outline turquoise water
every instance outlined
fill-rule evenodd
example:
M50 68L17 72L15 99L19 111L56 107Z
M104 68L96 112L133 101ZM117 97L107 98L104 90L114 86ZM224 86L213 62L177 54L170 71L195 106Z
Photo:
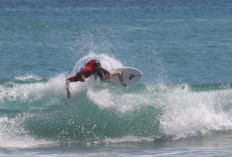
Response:
M166 156L231 156L232 116L232 86L232 64L230 60L232 56L232 2L225 0L214 2L209 0L201 1L174 0L134 1L127 0L114 2L110 0L96 1L67 1L63 2L56 0L42 1L44 0L30 1L25 0L17 1L1 0L0 5L0 121L0 156ZM143 77L138 84L126 88L106 82L95 81L91 77L84 83L71 83L70 88L72 95L71 99L66 99L65 82L66 78L73 75L88 61L93 58L100 60L103 66L108 69L123 67L135 67L143 72Z

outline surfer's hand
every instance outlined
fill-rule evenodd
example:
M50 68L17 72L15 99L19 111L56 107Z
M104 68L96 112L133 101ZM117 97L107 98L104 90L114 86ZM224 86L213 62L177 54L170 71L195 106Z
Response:
M105 70L105 75L109 76L110 74L110 72L106 71Z
M112 75L109 73L105 74L109 77Z
M69 90L67 88L67 98L69 99L71 96L71 94Z

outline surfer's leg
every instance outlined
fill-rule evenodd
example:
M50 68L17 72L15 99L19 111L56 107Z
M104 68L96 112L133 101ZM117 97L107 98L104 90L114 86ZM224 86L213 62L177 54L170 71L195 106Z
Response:
M126 86L123 82L123 73L121 72L116 72L118 73L113 73L109 75L105 75L101 80L105 80L111 77L118 76L119 79L121 84L124 86Z
M116 72L118 73L114 73L109 76L111 77L118 76L119 79L122 85L125 86L125 84L123 84L123 76L122 72Z

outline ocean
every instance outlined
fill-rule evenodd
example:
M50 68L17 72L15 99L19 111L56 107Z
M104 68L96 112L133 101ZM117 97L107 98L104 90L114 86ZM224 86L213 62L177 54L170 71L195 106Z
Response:
M69 0L65 1L57 0L0 0L0 147L0 156L121 156L232 156L232 48L232 0L127 0ZM75 75L83 65L91 59L98 59L104 68L109 70L122 67L133 67L142 71L144 77L135 85L126 87L94 79L90 77L84 83L78 82L70 84L71 98L67 100L65 82L66 78Z

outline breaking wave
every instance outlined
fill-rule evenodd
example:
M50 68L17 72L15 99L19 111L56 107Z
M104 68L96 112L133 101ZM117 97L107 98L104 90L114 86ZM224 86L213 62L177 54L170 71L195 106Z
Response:
M222 83L198 85L180 84L172 85L163 83L141 82L134 86L126 88L97 80L90 78L84 83L74 83L70 84L70 88L72 95L71 99L66 99L66 93L65 80L68 76L64 73L49 79L31 75L22 76L18 76L10 80L4 79L0 79L0 147L32 147L70 142L77 143L112 143L131 142L152 141L166 137L173 139L183 138L191 136L212 134L217 133L230 133L232 129L232 96L231 98L232 91L230 83ZM90 54L77 62L72 73L73 74L90 58L96 58L101 61L102 65L109 69L115 68L124 66L119 61L111 57L104 55L98 55Z

